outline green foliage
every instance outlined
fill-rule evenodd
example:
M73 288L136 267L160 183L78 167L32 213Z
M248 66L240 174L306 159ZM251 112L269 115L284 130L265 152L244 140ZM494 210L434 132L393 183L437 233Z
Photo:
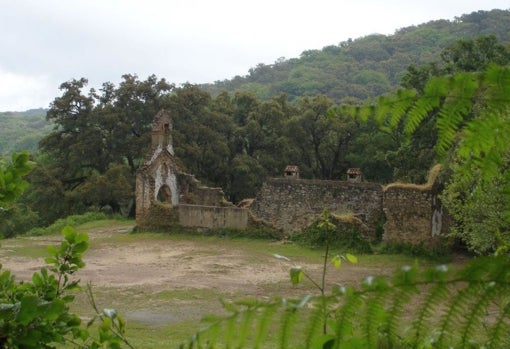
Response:
M273 328L280 334L276 347L327 348L469 348L477 347L500 348L510 345L507 334L510 329L510 308L508 296L510 289L510 258L505 256L472 259L468 265L456 271L444 265L423 269L416 266L405 266L395 271L393 276L368 276L359 287L337 286L333 295L325 297L306 297L297 300L279 299L269 302L246 301L229 304L225 308L229 313L228 317L217 318L206 328L180 347L185 348L208 348L235 347L237 343L243 343L243 347L262 348L268 339L267 328ZM328 311L327 334L323 332L321 326L317 326L316 309L321 308L325 300ZM250 327L253 333L262 333L262 336L244 336L239 326Z
M415 257L420 258L424 258L431 261L440 262L444 263L452 261L452 247L444 245L440 246L436 246L432 249L426 247L422 244L393 243L382 242L374 248L374 253L379 254L403 255Z
M433 77L426 84L421 95L405 91L380 98L377 106L367 105L360 107L347 106L335 108L336 113L350 114L360 118L367 114L381 115L380 122L391 127L402 124L407 133L412 134L431 115L437 115L436 125L438 134L436 149L443 161L453 159L455 163L451 168L453 176L447 187L446 202L453 213L463 222L468 223L468 217L490 229L483 243L472 238L482 235L474 232L478 228L473 224L464 233L458 234L474 251L485 252L508 243L507 230L510 220L510 208L507 194L510 190L510 174L507 158L510 151L510 146L506 139L510 131L510 124L508 118L510 107L510 68L491 64L484 72L460 72L450 76ZM482 207L476 201L484 199L484 193L492 193L491 197L485 194L485 199L493 199L491 207L503 213L499 216L492 213L485 215L478 210ZM496 225L501 226L501 231L492 229ZM474 217L475 212L479 218Z
M67 226L78 226L82 224L98 220L101 220L111 218L110 216L104 213L98 212L89 212L79 215L70 215L65 218L59 219L49 226L42 228L34 228L28 231L26 235L33 236L40 236L52 234L60 231Z
M0 211L0 234L4 237L9 238L26 232L39 224L39 216L28 207L22 203L14 202L5 205Z
M346 251L350 251L360 253L368 253L372 252L372 247L370 243L367 239L363 238L360 232L360 226L361 222L350 215L340 216L331 215L330 222L334 227L334 232L324 228L320 218L316 220L300 233L294 233L291 237L292 240L309 246L315 248L323 248L328 244L331 248Z
M17 152L26 151L33 153L37 151L39 140L51 131L51 124L45 120L46 111L42 109L36 109L23 112L0 112L0 156L8 156L13 153Z
M501 42L506 43L510 41L509 32L510 14L508 10L477 11L452 20L439 20L399 29L392 35L384 35L374 34L345 41L335 45L326 46L320 50L309 50L302 52L299 58L280 58L272 64L259 64L250 70L248 75L202 86L214 96L223 91L233 92L242 90L255 92L259 98L268 98L284 93L293 101L304 96L325 95L337 102L347 97L355 97L362 100L375 97L393 90L399 85L409 65L414 64L418 66L440 60L442 55L445 62L444 66L449 69L452 65L465 70L474 67L478 70L489 59L498 64L506 64L500 60L504 53L488 39L469 41L479 36L491 34Z
M88 294L97 315L88 322L87 328L97 320L101 322L98 329L98 339L91 336L87 329L83 327L79 316L71 312L70 306L74 299L73 291L79 288L79 279L75 279L75 273L84 267L83 255L88 248L88 236L68 226L62 229L63 240L59 246L48 246L49 257L45 259L47 266L34 273L30 281L17 282L9 270L3 270L0 274L0 348L53 348L57 345L70 344L84 349L119 348L121 343L131 346L124 336L125 320L112 309L106 309L100 312L94 302L90 285L88 289Z
M282 237L282 233L278 231L266 228L248 229L222 228L217 229L212 229L202 233L198 232L194 232L194 234L198 234L211 235L229 238L242 238L272 240L280 240Z
M330 240L337 229L328 210L324 210L320 217L317 220L317 228L325 238L325 249L323 266L322 271L322 277L320 282L316 281L304 270L299 266L293 266L290 270L290 280L293 285L299 284L304 277L310 281L320 292L323 301L310 318L314 320L309 324L309 329L307 330L310 335L306 340L308 346L312 340L311 333L322 324L323 335L327 335L327 323L329 319L329 312L326 300L326 276L329 262L337 269L340 269L343 259L351 263L358 263L357 257L348 253L344 255L336 255L329 261L330 245ZM284 319L286 326L282 326L283 332L281 336L282 340L281 348L286 346L286 337L290 336L290 319ZM276 258L291 261L287 257L275 255ZM306 298L301 303L307 303Z
M29 159L29 152L23 152L21 153L14 153L11 157L11 161L7 161L6 159L0 157L0 210L5 203L15 200L24 191L28 184L23 178L26 175L32 170L33 164Z
M328 110L333 104L332 100L322 95L311 98L305 97L298 101L298 114L291 118L286 125L289 140L294 152L298 150L300 155L292 162L300 167L301 172L308 177L326 179L338 179L343 177L349 166L346 160L348 154L353 151L350 147L350 142L359 131L359 124L353 119L348 117L328 118Z
M491 181L485 181L480 179L479 170L475 167L471 167L470 172L462 169L463 164L454 164L452 166L452 176L448 185L441 195L441 199L456 222L452 229L452 235L464 241L469 249L478 254L487 254L495 252L499 246L510 245L510 232L508 228L506 216L508 208L507 199L504 186L508 183L501 174L495 175Z

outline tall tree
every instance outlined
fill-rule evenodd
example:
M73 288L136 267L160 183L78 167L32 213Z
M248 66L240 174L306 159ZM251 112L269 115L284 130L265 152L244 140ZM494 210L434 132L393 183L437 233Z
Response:
M328 110L334 104L331 100L324 96L318 96L311 98L305 97L299 101L298 108L298 114L289 121L288 126L288 137L292 139L294 146L301 150L302 156L302 161L299 165L303 168L305 175L308 171L309 176L314 178L329 179L340 179L350 165L346 162L346 157L348 153L349 144L357 129L356 121L348 117L328 118Z
M55 98L47 114L47 119L54 123L54 131L40 141L40 148L42 152L41 172L45 175L33 179L30 191L34 193L47 193L47 187L53 187L61 196L58 201L64 203L67 209L61 210L55 205L53 214L46 212L44 221L72 212L81 212L89 206L100 206L107 203L115 209L120 209L120 202L126 202L125 194L128 190L133 196L134 186L133 176L144 157L147 146L150 142L151 121L158 111L168 105L168 93L173 90L173 85L169 84L163 79L159 80L153 75L141 82L136 75L124 75L119 87L109 82L105 83L99 91L91 90L86 96L83 90L87 84L86 79L68 81L61 85L62 96ZM94 187L92 183L104 182L115 165L128 166L131 179L121 180L111 185L118 186L122 184L124 188L113 190L108 198L103 195L92 195L90 188ZM27 198L33 202L34 207L39 205L36 196L28 194Z

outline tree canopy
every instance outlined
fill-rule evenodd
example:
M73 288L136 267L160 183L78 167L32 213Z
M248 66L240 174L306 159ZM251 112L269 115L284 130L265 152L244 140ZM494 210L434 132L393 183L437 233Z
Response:
M460 40L469 40L481 36L493 35L499 42L510 43L510 10L496 10L489 11L479 11L457 17L452 20L436 20L422 24L399 29L392 35L375 34L348 40L318 49L303 51L299 58L279 58L272 64L259 63L244 76L237 76L229 80L218 81L202 86L214 96L224 90L231 91L245 90L255 93L258 98L265 99L284 93L292 101L303 96L326 95L336 103L340 103L344 98L352 97L364 100L390 92L399 85L409 65L421 66L439 60L442 50ZM462 56L456 56L453 48L450 53L442 52L452 60L462 61ZM463 51L470 48L460 41L456 46ZM478 63L470 66L479 70ZM498 53L486 51L488 55ZM476 49L476 42L472 47Z

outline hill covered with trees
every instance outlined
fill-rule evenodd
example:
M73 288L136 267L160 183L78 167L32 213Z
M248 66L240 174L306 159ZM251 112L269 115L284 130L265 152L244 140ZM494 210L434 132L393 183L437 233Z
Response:
M50 132L52 125L46 118L46 110L42 109L35 109L22 112L0 112L0 156L5 156L12 153L27 150L34 153L38 147L38 143L41 138Z
M397 30L393 35L374 34L324 47L320 50L305 50L299 58L280 58L273 64L259 64L250 70L246 76L237 76L229 80L218 81L213 84L202 85L204 89L214 95L225 90L231 92L239 90L246 90L254 93L259 98L265 99L284 93L292 100L304 96L312 96L323 93L337 103L347 98L364 99L377 96L390 91L399 85L409 66L418 66L439 60L442 51L449 45L458 40L472 38L482 35L495 35L498 40L505 43L510 43L510 10L493 10L491 11L480 11L462 15L454 20L436 20L426 23Z

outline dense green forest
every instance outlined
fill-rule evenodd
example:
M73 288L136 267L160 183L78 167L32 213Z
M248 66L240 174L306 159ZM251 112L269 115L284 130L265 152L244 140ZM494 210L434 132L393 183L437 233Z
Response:
M27 150L34 153L38 147L38 143L42 137L46 135L50 132L52 127L50 122L46 120L46 110L42 109L36 109L23 112L0 112L0 156L6 156L12 153Z
M245 90L253 92L260 98L266 99L284 93L292 100L303 96L326 95L338 104L345 98L365 99L389 92L399 85L409 65L421 66L437 60L443 49L458 40L491 34L496 36L502 42L510 42L510 11L500 10L474 12L463 15L452 20L437 20L414 26L399 29L392 35L375 34L330 45L318 50L308 50L303 52L299 58L281 58L272 64L259 64L250 70L248 74L202 86L214 96L225 90L230 91Z
M244 89L212 93L203 87L189 84L177 86L155 76L142 80L135 75L124 75L119 86L106 81L100 89L88 91L86 78L70 80L60 86L61 93L51 104L44 121L37 112L20 115L4 113L6 125L17 125L15 130L32 141L44 134L33 157L37 165L27 178L31 185L17 201L0 211L0 231L7 236L26 231L32 227L47 225L66 215L100 210L128 215L133 213L134 176L150 144L150 127L152 119L160 109L166 109L174 121L174 147L184 169L209 185L223 188L228 198L234 202L253 197L267 177L281 176L286 165L299 165L302 178L323 179L343 179L349 167L361 167L366 180L384 183L396 181L423 182L431 166L439 160L436 150L438 112L432 109L421 120L411 136L400 122L369 113L360 119L348 113L334 113L342 106L356 107L362 104L361 97L377 97L383 90L373 90L365 96L350 93L342 95L341 102L316 90L306 88L299 94L272 93L265 98ZM463 39L438 45L436 54L421 46L423 41L417 40L415 46L430 55L425 65L411 55L401 65L408 65L387 88L397 84L416 93L412 98L426 93L426 83L431 79L462 73L485 72L492 63L505 67L510 61L510 49L501 29L501 19L510 12L496 10L463 16L454 22L438 21L402 30L385 39L395 43L408 35L415 38L430 32L446 34L432 36L447 37L471 28ZM377 57L370 49L379 45L363 38L337 48L342 55L356 47L367 49L363 56L351 58L352 64L370 66L368 57ZM459 187L467 192L472 184L465 184L458 178L449 188ZM2 150L3 154L19 149L13 140ZM308 63L319 68L328 66L324 60L312 60ZM493 249L494 244L490 242L477 249L482 253ZM456 176L453 169L445 171L445 182ZM449 197L452 210L459 206L459 198ZM378 68L390 73L390 66L379 64ZM29 135L32 124L37 126L35 135ZM469 37L476 32L489 35ZM317 51L317 58L328 51ZM466 216L462 208L457 217ZM337 71L330 76L344 76ZM360 85L371 86L367 80ZM306 62L304 55L297 61ZM407 45L413 46L409 36Z

